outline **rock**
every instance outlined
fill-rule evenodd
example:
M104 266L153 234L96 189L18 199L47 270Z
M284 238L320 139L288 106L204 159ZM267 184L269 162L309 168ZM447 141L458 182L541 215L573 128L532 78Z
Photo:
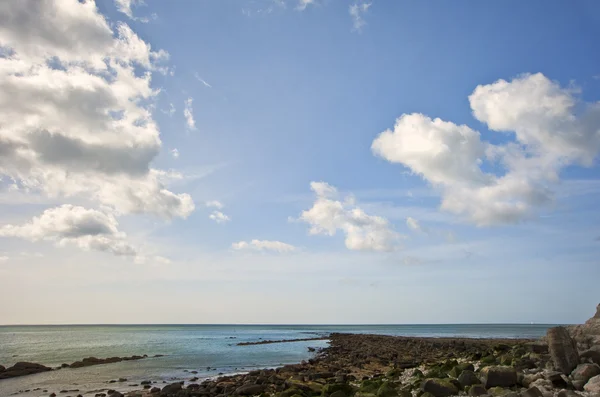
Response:
M588 380L584 387L584 390L590 393L600 393L600 375L597 375Z
M117 391L113 391L113 393L109 393L109 397L123 397L125 396L121 393Z
M510 389L506 389L502 387L497 386L488 389L487 394L498 397L502 396L506 396L507 394L511 392L511 390Z
M150 390L151 393L157 393L161 391L161 389L157 387L152 387Z
M23 362L18 362L11 367L7 368L3 371L0 372L0 379L4 379L22 376L38 373L42 372L51 371L52 369L43 365L35 363Z
M51 397L56 397L56 393L52 393L48 396Z
M476 385L472 385L468 393L469 396L479 396L487 394L487 390L486 389L483 385L479 384L474 384Z
M559 391L556 396L559 397L581 397L579 394L574 391L570 390L566 390L564 389L560 391Z
M544 373L545 379L546 379L552 383L553 387L560 388L565 388L571 386L570 384L570 380L565 375L560 372L556 371L549 371Z
M0 373L4 371L5 371L6 368L4 366L0 365Z
M435 379L431 378L423 381L421 388L423 392L427 392L431 393L435 397L446 397L454 395L457 395L459 391L455 384L448 379Z
M596 364L580 364L575 368L571 374L572 380L578 380L586 382L591 378L597 375L600 375L600 366Z
M173 383L167 385L163 387L160 393L161 396L168 396L177 394L182 388L182 383Z
M513 386L517 384L517 375L516 371L513 367L503 366L492 366L490 367L486 367L481 370L482 382L486 388L497 387L508 387Z
M585 351L580 354L580 358L581 358L583 362L584 360L593 363L600 365L600 350L592 349L590 349Z
M536 387L534 386L521 393L521 397L543 397L543 396L542 392Z
M571 373L579 363L579 358L575 341L570 336L566 328L562 327L552 327L547 332L547 336L550 353L554 364L555 369L565 374Z
M347 397L347 396L342 390L338 390L330 395L330 397Z
M141 381L140 384L143 385L147 385L151 384L151 381L149 380L143 380L145 381Z
M463 389L467 386L471 386L472 385L481 383L481 382L474 372L471 370L463 370L457 379Z
M376 397L394 397L398 396L398 393L396 389L387 382L384 382L377 391L376 395L378 396Z
M120 378L119 377L118 382L125 382L128 380L125 378Z
M322 392L322 396L330 396L334 393L339 390L343 391L346 395L350 395L353 394L353 389L351 385L344 383L334 383L332 384L328 384L323 387Z
M263 385L251 384L246 384L239 387L235 390L234 394L239 395L256 395L260 394L265 390L265 386Z
M544 379L544 377L542 373L536 373L534 374L530 374L524 375L522 382L521 381L522 386L526 387L530 387L530 385L539 379Z

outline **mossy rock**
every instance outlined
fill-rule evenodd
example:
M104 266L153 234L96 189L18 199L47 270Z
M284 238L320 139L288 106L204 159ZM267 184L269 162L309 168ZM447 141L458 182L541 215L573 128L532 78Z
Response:
M359 391L355 393L354 397L377 397L376 394L372 393L368 393Z
M398 396L398 393L396 389L393 385L388 382L384 382L379 388L376 393L377 397L394 397Z
M482 357L481 360L480 360L482 364L491 365L497 364L496 363L496 358L492 355L489 355Z
M453 368L448 373L449 376L454 378L458 378L462 372L466 370L470 371L474 371L474 367L473 364L469 363L463 363L459 364Z
M398 368L392 368L386 373L386 377L389 378L396 378L400 376L403 372L405 370Z
M512 365L513 359L513 357L509 355L504 355L500 357L500 364L503 365L509 366Z
M421 394L420 397L436 397L432 394L433 393L425 392Z
M359 391L366 393L376 393L383 383L381 380L367 380L362 382L359 388Z
M348 396L352 395L354 391L353 387L349 384L345 383L335 383L333 384L328 384L323 387L321 395L327 397L334 393L338 391L342 391L343 392Z
M304 393L300 390L295 388L290 388L277 394L278 397L295 397L299 396L302 397L306 397Z
M418 378L423 378L424 376L423 372L421 370L417 369L413 372L413 375L411 376Z

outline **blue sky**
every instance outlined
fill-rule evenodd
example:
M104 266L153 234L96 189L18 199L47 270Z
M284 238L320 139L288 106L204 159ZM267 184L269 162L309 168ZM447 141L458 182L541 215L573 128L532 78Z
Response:
M0 41L3 85L0 142L0 214L0 300L28 297L0 310L0 323L374 323L581 322L591 316L598 301L600 214L596 204L600 189L597 155L600 150L600 62L596 37L600 37L600 7L596 2L516 1L457 4L453 2L305 0L160 1L57 2L6 3L1 6Z

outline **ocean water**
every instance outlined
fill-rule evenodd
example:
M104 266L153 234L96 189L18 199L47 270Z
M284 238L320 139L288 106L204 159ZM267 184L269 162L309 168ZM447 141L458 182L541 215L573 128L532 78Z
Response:
M242 342L320 337L332 332L363 333L409 336L489 338L537 338L545 334L550 325L536 324L473 324L469 325L345 325L341 326L237 325L116 325L80 326L0 326L0 364L7 367L19 361L33 362L55 367L91 356L102 358L117 356L148 355L147 359L94 366L75 369L66 369L0 381L0 397L18 394L20 396L46 396L50 393L62 390L81 390L63 395L92 394L110 388L126 391L140 388L132 385L145 380L153 380L159 383L190 379L196 375L200 380L220 374L229 374L299 362L311 357L308 347L327 347L327 340L243 346L235 345ZM111 379L128 378L125 383L108 383ZM157 358L151 357L158 354L165 355ZM188 372L197 370L198 374L192 374ZM25 392L36 388L41 390Z

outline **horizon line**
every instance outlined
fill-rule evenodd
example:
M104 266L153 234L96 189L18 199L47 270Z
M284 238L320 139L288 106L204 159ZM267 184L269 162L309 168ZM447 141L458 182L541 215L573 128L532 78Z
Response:
M328 323L324 324L310 323L218 323L82 323L60 324L0 324L0 327L32 326L281 326L296 326L300 327L313 326L317 327L320 326L393 326L450 326L473 325L552 325L556 326L573 325L565 323L553 323L531 322L527 323L521 322L507 323L501 322L497 323L489 322L487 323L362 323Z

